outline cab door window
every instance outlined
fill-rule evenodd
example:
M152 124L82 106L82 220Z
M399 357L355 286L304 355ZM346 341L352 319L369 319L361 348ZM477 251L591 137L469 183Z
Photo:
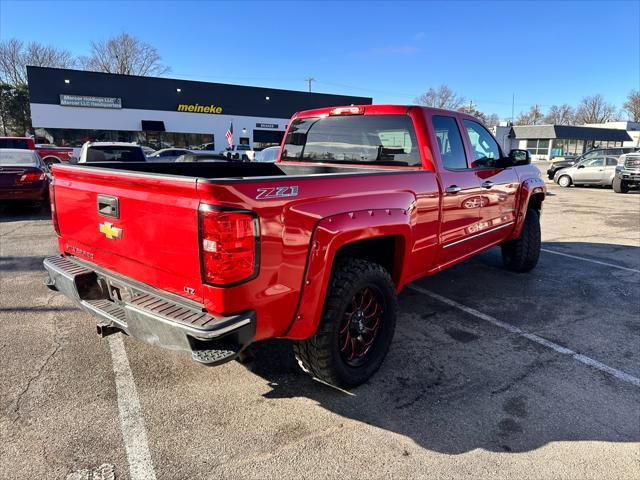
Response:
M500 158L500 150L498 145L494 138L483 126L476 122L466 119L463 121L471 147L473 156L472 168L494 168L497 160Z
M454 117L436 115L432 117L432 123L436 137L441 160L445 169L450 170L468 169L468 164L461 134L456 121Z

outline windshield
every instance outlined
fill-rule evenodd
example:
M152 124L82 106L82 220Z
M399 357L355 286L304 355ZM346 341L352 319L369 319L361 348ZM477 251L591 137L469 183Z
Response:
M111 161L132 162L145 162L145 157L140 147L116 146L92 146L88 148L86 160L88 162L107 162Z
M16 151L4 150L0 149L0 165L4 165L6 166L10 165L31 166L37 166L37 160L34 153L30 150L20 151Z
M280 160L343 163L374 163L382 165L419 166L421 162L417 147L417 143L411 119L405 115L376 115L362 116L337 116L304 118L293 121L287 135Z

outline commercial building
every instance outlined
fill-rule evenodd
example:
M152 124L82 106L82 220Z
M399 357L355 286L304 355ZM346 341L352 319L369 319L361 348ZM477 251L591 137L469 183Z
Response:
M512 149L525 149L529 151L533 160L543 161L565 155L579 155L594 148L609 148L626 146L626 142L632 142L632 138L625 129L621 129L586 126L548 125L525 125L521 126L497 126L494 132L504 151Z
M246 144L256 149L280 143L289 120L293 113L303 110L332 106L373 103L371 98L305 92L164 78L120 75L64 69L37 67L27 67L32 121L36 136L58 145L81 146L86 140L135 142L158 149L172 146L189 148L207 144L209 149L222 150L227 146L225 134L232 124L234 144Z

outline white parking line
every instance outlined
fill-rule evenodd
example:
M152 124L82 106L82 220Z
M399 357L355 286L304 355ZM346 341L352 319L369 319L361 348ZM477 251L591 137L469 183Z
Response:
M567 257L584 261L592 263L610 267L633 272L640 273L640 270L609 263L591 259L569 254L547 249L543 248L542 247L541 251L553 254Z
M426 295L441 302L456 308L498 327L520 336L563 355L567 355L579 362L611 375L618 379L631 384L640 388L640 378L634 376L622 371L606 365L596 360L581 354L531 333L529 333L515 326L497 319L491 316L430 291L418 286L410 285L407 288Z
M114 335L109 338L117 395L120 419L125 448L129 465L130 475L131 480L155 480L156 477L148 444L144 422L135 384L124 345L120 335Z

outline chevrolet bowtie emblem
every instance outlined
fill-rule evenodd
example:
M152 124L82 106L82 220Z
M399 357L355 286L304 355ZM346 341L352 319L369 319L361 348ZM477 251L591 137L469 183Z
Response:
M99 225L99 232L105 234L107 239L116 239L122 237L122 229L120 228L114 227L112 223L108 222L105 222Z

